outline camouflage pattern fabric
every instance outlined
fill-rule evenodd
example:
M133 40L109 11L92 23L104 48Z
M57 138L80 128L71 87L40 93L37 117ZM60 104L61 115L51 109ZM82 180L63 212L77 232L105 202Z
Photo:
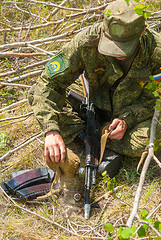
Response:
M82 91L78 78L85 70L85 76L89 83L90 98L98 108L107 113L108 122L117 117L126 121L128 125L128 129L122 141L112 140L109 144L109 148L126 155L137 155L144 148L149 136L149 127L154 111L155 102L156 100L150 90L146 89L140 82L146 82L150 80L148 76L157 74L161 72L161 35L147 28L143 36L141 37L139 51L133 62L129 72L116 88L111 96L111 90L115 83L123 74L122 68L116 58L103 55L98 52L98 44L101 32L102 24L99 23L89 27L75 36L70 43L67 43L57 55L46 65L46 69L38 80L36 85L33 86L29 94L29 101L32 107L36 117L42 128L45 133L51 130L59 131L66 143L72 142L75 137L84 127L84 123L78 115L77 111L79 106L67 98L67 92L71 87L78 92ZM107 120L105 116L104 123Z
M107 148L108 148L122 155L125 155L131 157L140 157L143 151L148 144L148 142L150 135L151 119L150 119L148 120L147 120L138 124L132 128L127 131L124 136L123 139L119 140L109 140L107 143ZM159 125L157 128L156 135L157 139L161 139L161 133ZM156 155L160 154L160 149L158 149Z

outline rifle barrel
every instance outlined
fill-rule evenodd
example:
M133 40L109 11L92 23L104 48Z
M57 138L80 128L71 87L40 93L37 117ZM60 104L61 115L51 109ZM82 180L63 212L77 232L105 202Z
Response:
M85 219L89 219L90 212L90 208L91 208L90 204L85 204L84 207L84 215Z
M90 197L90 193L91 181L91 168L90 166L86 166L86 172L85 187L85 200L84 211L84 215L85 219L88 219L89 218L90 210L90 199L89 201Z

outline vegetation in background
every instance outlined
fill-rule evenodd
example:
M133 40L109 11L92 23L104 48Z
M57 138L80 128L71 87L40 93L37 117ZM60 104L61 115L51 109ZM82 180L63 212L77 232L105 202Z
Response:
M99 208L93 208L90 219L86 221L83 216L83 207L84 203L83 198L78 203L74 201L73 196L76 191L80 192L83 197L83 180L78 178L66 182L66 188L60 197L55 201L36 203L17 203L8 198L0 188L0 239L5 240L15 239L24 240L73 239L119 239L159 239L157 232L161 233L161 207L157 208L160 204L161 188L161 181L160 170L155 162L151 162L146 178L139 207L139 219L134 221L132 228L127 228L125 225L131 210L134 197L139 178L140 177L136 170L137 164L139 159L126 158L122 164L121 170L115 179L111 179L104 175L103 178L98 179L97 187L92 189L91 195L94 201L98 200ZM41 49L50 53L54 54L79 31L95 22L102 22L104 9L91 12L76 11L70 10L71 8L90 9L101 6L108 2L103 0L93 0L95 1L84 0L66 1L65 6L53 14L57 7L51 4L60 5L63 1L42 1L39 3L33 0L27 1L1 1L0 9L0 108L2 109L27 98L28 88L23 86L15 86L19 84L30 86L34 84L39 75L31 75L37 71L41 72L44 68L45 62L33 68L33 64L49 59L53 55L33 55L36 53L43 53ZM10 109L6 109L0 112L0 158L5 154L41 130L33 114L26 116L31 110L27 102L23 102L15 106ZM44 139L43 136L36 139L32 142L1 161L0 172L0 181L10 179L10 173L17 170L30 169L45 166L43 154L43 143ZM160 1L148 0L150 1L137 1L136 13L141 14L144 10L144 15L149 25L160 32L160 27L159 22L161 17L159 13L154 15L152 14L161 8ZM68 33L67 37L32 45L38 49L27 46L10 47L6 44L31 42L38 39L43 39ZM153 89L155 96L159 96L160 86L153 81L146 86ZM84 150L76 145L71 146L71 148L76 151L82 160L82 166L84 163ZM1 84L7 82L16 84L13 86L3 86ZM1 49L5 44L8 48ZM33 54L31 57L24 54ZM19 81L20 77L24 77Z

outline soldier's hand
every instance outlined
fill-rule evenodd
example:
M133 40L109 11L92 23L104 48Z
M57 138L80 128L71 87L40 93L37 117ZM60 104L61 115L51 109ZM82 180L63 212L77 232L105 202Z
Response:
M63 140L60 134L56 131L50 131L46 133L45 142L45 153L44 153L46 161L60 162L59 161L65 162L66 152L66 148Z
M126 121L124 120L120 120L122 119L115 118L112 122L109 127L109 131L111 131L112 129L112 131L109 136L110 140L111 139L121 140L123 137L126 131L128 126L127 125Z

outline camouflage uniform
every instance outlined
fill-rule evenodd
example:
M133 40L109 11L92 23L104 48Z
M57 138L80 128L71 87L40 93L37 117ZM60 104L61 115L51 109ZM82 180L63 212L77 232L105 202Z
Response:
M115 82L123 75L123 71L116 58L104 55L98 52L98 44L101 33L102 23L98 23L85 29L74 37L71 42L67 43L57 55L47 63L45 70L38 80L36 85L32 87L29 96L29 100L37 119L45 133L51 130L59 131L64 139L65 143L71 142L81 131L84 127L84 122L80 118L77 112L79 108L78 104L67 97L67 93L70 87L79 93L82 92L81 84L77 77L85 71L85 76L89 83L90 100L102 111L102 124L109 122L116 117L124 120L128 123L128 128L122 140L111 140L106 147L122 154L132 156L139 156L147 143L149 135L149 130L156 100L150 90L146 89L141 82L149 81L149 76L157 74L161 72L161 35L147 28L145 33L140 39L140 45L138 53L134 60L128 73L120 83L113 89Z

